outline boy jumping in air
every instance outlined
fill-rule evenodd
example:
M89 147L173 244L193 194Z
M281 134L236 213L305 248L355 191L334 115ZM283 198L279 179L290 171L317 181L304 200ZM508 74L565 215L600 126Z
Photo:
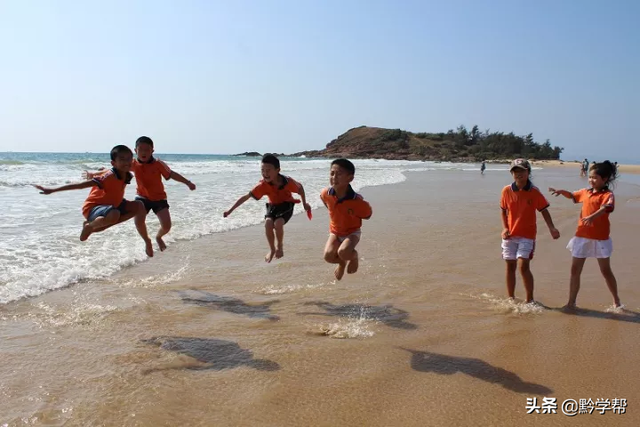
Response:
M265 224L265 231L270 250L264 258L267 263L271 262L274 257L280 260L284 255L283 248L284 226L292 217L295 204L301 201L293 198L292 193L299 194L305 210L309 212L312 208L307 203L303 186L292 178L280 174L280 160L272 154L265 154L262 159L261 166L262 180L247 194L239 198L233 206L223 214L226 219L234 210L251 198L258 200L267 195L269 201L266 205Z
M334 271L335 278L341 281L346 268L349 275L357 272L359 264L356 247L360 240L362 220L368 220L372 214L371 206L358 194L353 189L350 184L354 180L355 168L352 162L346 159L337 159L332 162L330 172L330 187L323 189L320 196L329 212L330 222L330 234L325 246L324 258L327 263L338 264Z

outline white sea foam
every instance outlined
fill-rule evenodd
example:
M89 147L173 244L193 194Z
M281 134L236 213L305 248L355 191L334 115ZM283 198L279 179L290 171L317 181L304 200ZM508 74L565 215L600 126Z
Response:
M78 241L82 223L81 207L88 190L41 195L30 184L54 186L81 181L83 170L110 166L105 155L87 154L13 154L12 158L0 158L0 202L4 208L0 229L0 304L39 294L85 280L104 279L120 269L146 259L142 242L137 235L132 221L91 236L87 242ZM185 240L257 224L262 221L265 201L248 202L226 219L222 215L242 194L246 194L260 179L260 161L255 158L235 158L223 156L158 155L173 168L196 183L198 189L192 192L179 182L167 181L166 186L174 228L165 240L170 244L177 239ZM413 170L426 171L449 169L463 170L467 164L377 160L354 160L357 171L353 186L358 191L366 187L399 183L406 179L404 172ZM295 158L281 160L282 171L304 184L308 200L314 209L322 206L318 194L328 183L329 160ZM295 292L298 288L264 289L264 293L280 293ZM152 213L147 221L151 234L158 226L157 219ZM126 190L127 199L135 198L135 180ZM144 286L152 286L164 277L150 279ZM296 213L302 212L302 207L296 206Z
M497 297L487 293L483 293L478 296L472 296L472 297L483 301L489 303L493 310L501 314L514 314L518 315L533 314L542 314L545 310L544 306L536 302L528 303L521 301L516 301L512 299L504 297Z
M315 326L311 333L319 335L325 335L333 338L342 339L365 338L371 337L375 334L371 327L375 324L375 322L362 318L356 319L345 319L338 322L318 325Z

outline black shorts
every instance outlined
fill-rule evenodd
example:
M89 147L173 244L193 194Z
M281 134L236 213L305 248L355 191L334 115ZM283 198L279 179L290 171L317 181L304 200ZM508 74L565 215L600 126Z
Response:
M142 201L148 214L151 209L156 214L164 209L169 208L169 205L166 199L158 201L151 201L142 197L136 197L136 201Z
M266 206L267 211L264 218L270 218L274 220L281 218L284 220L285 224L289 221L293 214L295 204L291 202L285 202L280 204L274 205L267 203Z

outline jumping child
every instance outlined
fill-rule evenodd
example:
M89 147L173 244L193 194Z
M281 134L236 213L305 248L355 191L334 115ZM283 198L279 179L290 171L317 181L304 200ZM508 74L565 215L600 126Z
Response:
M262 159L261 166L262 180L247 194L239 198L233 206L223 214L226 219L234 210L251 198L258 200L267 195L269 201L266 205L265 224L265 231L270 250L265 257L265 261L269 263L274 258L279 259L284 256L283 248L284 226L292 217L295 204L301 201L293 198L292 193L299 194L305 210L309 212L312 208L307 203L303 186L292 178L280 174L280 161L274 154L265 154Z

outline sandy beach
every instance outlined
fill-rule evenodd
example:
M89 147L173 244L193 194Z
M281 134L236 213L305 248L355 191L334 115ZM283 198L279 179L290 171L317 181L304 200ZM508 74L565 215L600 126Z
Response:
M533 161L532 164L534 167L553 168L558 168L573 169L579 174L581 163L581 161L574 161L552 160L543 160L539 161ZM640 174L640 165L628 164L619 164L618 169L619 173Z
M538 307L507 300L500 249L499 191L511 181L508 172L470 173L433 171L407 173L408 180L399 184L364 188L362 194L373 205L374 217L363 225L360 271L337 282L321 256L329 225L325 209L315 210L312 222L297 214L285 228L285 258L266 265L262 259L267 250L262 226L252 226L171 245L167 252L123 270L104 280L83 282L61 290L0 306L0 324L4 334L0 354L0 426L303 426L565 426L637 426L640 422L640 384L634 379L639 353L640 293L636 285L640 217L639 186L622 182L616 188L617 209L611 216L614 251L612 263L625 311L611 313L611 299L594 259L586 263L575 315L558 310L567 301L570 254L565 248L575 229L580 208L565 199L550 198L550 211L562 238L553 242L540 216L536 255L532 265ZM574 165L558 168L546 162L543 170L534 171L534 183L543 190L550 186L577 189L587 186ZM567 399L627 399L626 413L563 415L560 404ZM527 398L535 398L540 406L544 397L557 399L557 414L527 413ZM524 297L519 277L515 295Z

